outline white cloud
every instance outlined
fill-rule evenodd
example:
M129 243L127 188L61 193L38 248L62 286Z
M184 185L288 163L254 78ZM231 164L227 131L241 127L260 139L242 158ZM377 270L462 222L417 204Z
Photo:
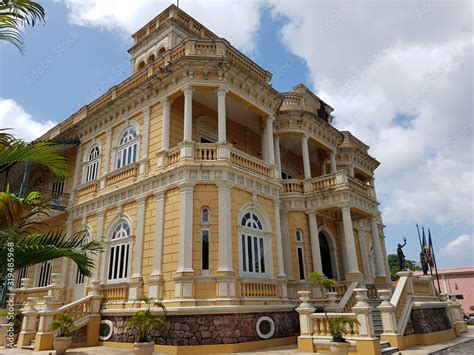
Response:
M472 55L473 47L471 15L472 5L469 1L392 2L379 6L377 2L352 0L330 1L298 1L271 0L273 16L282 16L287 20L280 33L283 42L290 51L306 61L314 87L320 96L335 108L336 126L340 129L349 130L371 146L370 152L382 163L376 172L378 193L384 201L384 220L389 223L410 223L416 220L432 219L438 222L452 221L472 225L474 166L472 138L473 125L472 120Z
M441 248L441 254L446 257L455 259L458 264L463 265L470 266L474 265L474 256L473 252L474 248L474 236L470 235L461 235L449 243L445 246Z
M260 12L263 1L255 0L232 2L225 0L215 0L209 1L199 0L181 1L180 7L185 11L218 35L225 38L238 48L244 51L249 52L255 49L254 35L259 26ZM127 37L132 34L170 5L170 1L142 0L131 2L127 0L64 0L69 11L69 21L73 24L110 30L117 30Z
M23 139L29 141L35 139L56 125L54 122L50 121L43 122L34 120L31 115L13 99L4 99L0 97L0 128L12 128L8 132L17 138Z

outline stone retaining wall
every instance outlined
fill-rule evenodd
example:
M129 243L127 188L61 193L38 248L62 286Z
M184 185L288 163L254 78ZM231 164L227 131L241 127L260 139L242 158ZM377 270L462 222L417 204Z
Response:
M299 321L297 313L293 311L291 312L253 313L209 315L168 316L166 327L161 330L154 330L149 336L150 341L154 340L156 344L167 345L201 345L238 343L261 340L257 333L256 328L257 321L260 317L265 316L272 318L275 325L275 332L272 338L280 338L284 337L295 336L299 334ZM120 316L105 316L101 318L113 321L114 326L112 338L108 341L133 343L134 339L134 331L126 329L125 324L130 317Z
M404 335L419 334L423 334L435 332L444 330L452 328L452 327L445 308L433 308L431 309L413 309L411 313L410 318L407 324Z

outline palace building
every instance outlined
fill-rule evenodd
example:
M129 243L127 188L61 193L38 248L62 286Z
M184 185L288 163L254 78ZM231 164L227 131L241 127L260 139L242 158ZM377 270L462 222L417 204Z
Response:
M87 230L89 239L102 239L105 251L95 257L95 272L92 278L81 277L74 262L58 259L18 271L15 291L18 305L26 306L24 314L44 319L37 326L24 322L18 346L32 345L37 350L51 348L52 334L44 327L58 311L69 311L82 328L75 337L76 344L130 346L134 338L124 327L124 321L141 307L134 301L143 294L159 300L167 307L168 327L150 335L162 349L195 347L209 353L212 346L234 351L291 343L300 332L298 291L309 291L310 302L317 305L327 295L306 280L310 272L317 271L337 281L331 292L334 301L345 309L355 303L354 288L364 286L371 294L391 287L383 227L375 191L374 171L380 163L369 154L369 147L349 132L336 129L333 125L332 107L302 84L295 85L291 92L279 92L271 87L271 74L173 4L136 32L133 36L130 77L78 111L38 139L57 142L73 166L73 174L64 181L56 180L40 165L28 165L11 180L12 190L18 189L23 195L34 189L53 197L52 206L56 212L47 223L52 226L62 226L70 233Z

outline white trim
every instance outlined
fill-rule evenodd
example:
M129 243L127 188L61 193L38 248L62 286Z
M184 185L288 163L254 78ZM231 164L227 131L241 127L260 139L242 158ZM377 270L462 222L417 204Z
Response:
M339 269L339 265L338 258L339 257L338 252L336 240L334 236L330 230L324 225L323 225L318 228L318 239L319 237L319 233L322 232L326 235L326 239L328 240L329 248L330 248L331 264L332 269L334 274L333 277L337 280L341 280L341 274Z
M257 320L256 327L256 331L259 337L263 339L268 339L272 337L274 335L275 331L275 325L273 319L267 316L262 316ZM265 334L261 333L259 326L264 321L265 321L269 322L270 326L270 330L269 333Z
M101 320L100 323L103 323L109 325L110 329L110 333L105 336L103 336L99 335L99 339L102 341L106 341L110 339L112 337L113 333L114 326L112 321L110 320Z

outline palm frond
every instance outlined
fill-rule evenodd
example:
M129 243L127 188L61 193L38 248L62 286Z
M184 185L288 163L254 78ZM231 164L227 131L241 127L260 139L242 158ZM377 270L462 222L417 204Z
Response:
M70 165L68 161L64 156L60 155L59 147L53 143L47 142L39 142L29 143L19 140L14 140L8 145L0 149L0 165L16 162L35 162L46 166L57 178L64 178L70 175Z
M99 240L95 240L84 242L88 234L84 231L76 233L69 238L61 231L49 232L45 234L27 234L13 227L0 230L0 256L2 260L6 260L8 249L8 243L14 243L13 251L15 263L15 270L19 269L49 260L65 257L70 259L75 262L78 267L79 272L85 276L91 276L94 269L94 263L91 256L95 254L103 251L102 244ZM6 267L4 262L0 267L0 275L5 275Z
M23 45L21 33L21 28L27 26L33 27L38 22L44 22L45 18L45 12L43 7L37 2L29 0L9 0L0 2L0 39L8 42L14 45L23 53Z

